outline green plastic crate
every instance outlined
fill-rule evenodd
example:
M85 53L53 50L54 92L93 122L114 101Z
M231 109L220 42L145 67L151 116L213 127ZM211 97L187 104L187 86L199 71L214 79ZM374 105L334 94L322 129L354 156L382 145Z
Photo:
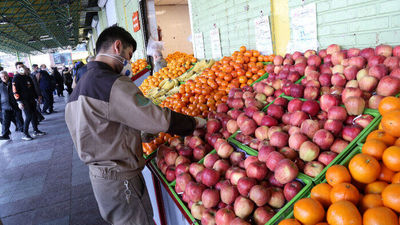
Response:
M163 173L161 172L156 163L156 158L153 158L150 162L153 166L155 170L159 176L164 182L165 183L169 186L171 186L173 182L174 182L176 181L170 182L168 181Z
M317 184L321 182L323 179L325 175L327 169L331 166L337 164L346 157L353 148L358 145L359 140L365 140L366 136L370 133L379 122L381 117L379 113L375 110L369 109L365 109L363 113L368 114L374 116L374 120L365 128L361 131L359 135L351 142L348 145L333 161L324 168L320 174L313 178L309 177L313 182ZM258 154L258 151L255 150L235 140L235 138L239 131L235 132L232 136L228 138L229 141L235 145L254 154ZM285 96L286 95L282 95L280 96L289 100L293 99L293 97ZM262 110L265 111L268 107L270 104Z
M361 138L359 139L358 144L360 146L362 146L365 142L368 135L370 133L375 130L377 130L381 121L382 117L379 113L379 115L380 115L378 120L373 124L371 122L371 125L372 126L368 127L368 131L367 133L366 131L367 135L365 135ZM373 110L372 108L371 110Z
M250 86L252 86L257 83L267 78L268 78L269 74L270 73L266 73L263 75L251 84Z

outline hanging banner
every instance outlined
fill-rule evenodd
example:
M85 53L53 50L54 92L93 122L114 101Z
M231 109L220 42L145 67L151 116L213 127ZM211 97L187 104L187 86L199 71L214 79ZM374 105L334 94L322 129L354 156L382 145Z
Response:
M217 28L210 30L210 36L212 52L212 58L214 59L218 59L222 58L221 46L220 41L219 29Z
M271 36L270 25L268 16L261 16L261 17L254 19L255 26L255 30L256 48L259 51L264 55L268 55L273 53L272 39Z
M133 13L132 18L133 24L133 28L134 32L138 32L140 29L139 15L138 11L137 11Z
M288 45L288 52L292 52L297 51L303 52L309 49L317 50L318 48L317 32L316 9L316 3L312 3L306 5L295 8L291 10L290 15L291 38L290 45Z
M205 58L204 45L203 36L202 32L198 32L200 33L195 33L194 36L195 55L196 58L203 59Z

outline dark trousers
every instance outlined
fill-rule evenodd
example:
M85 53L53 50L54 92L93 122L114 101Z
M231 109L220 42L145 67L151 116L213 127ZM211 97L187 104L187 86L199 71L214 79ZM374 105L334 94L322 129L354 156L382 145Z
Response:
M72 84L66 85L67 87L67 91L69 95L72 93L73 89L72 88Z
M24 102L24 111L23 109L25 116L24 127L24 131L23 131L25 135L29 135L29 125L31 122L34 131L38 131L37 122L36 106L36 102L34 101L30 102Z
M47 112L48 109L51 113L53 110L53 108L54 98L51 90L42 90L43 103L44 105L42 110L44 111L42 112Z
M63 93L64 88L62 84L61 86L59 83L59 87L58 85L56 91L57 89L57 94L60 98L60 96L64 96Z
M15 109L13 110L14 116L12 117L12 121L15 125L17 130L22 132L23 131L24 121L22 115L22 111L19 109Z
M9 130L11 123L12 120L14 115L13 110L3 110L2 113L2 122L3 120L2 127L2 136L7 136L11 134L10 130Z

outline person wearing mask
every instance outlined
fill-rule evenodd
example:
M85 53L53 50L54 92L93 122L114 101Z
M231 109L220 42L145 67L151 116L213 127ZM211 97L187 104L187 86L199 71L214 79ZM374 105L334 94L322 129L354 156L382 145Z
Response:
M53 112L53 93L52 95L53 89L52 80L49 74L45 65L41 65L40 70L37 72L36 77L38 81L39 86L43 101L43 106L42 113L49 114Z
M154 62L154 67L153 74L157 72L161 69L167 66L167 63L165 59L164 59L162 54L161 51L157 51L153 54Z
M142 149L141 132L153 134L161 132L166 132L183 136L191 134L196 127L203 127L206 123L204 119L187 116L156 105L146 98L126 74L131 74L131 66L130 61L133 53L136 49L136 42L128 31L118 26L113 26L106 29L100 34L96 43L97 56L94 61L88 63L88 70L78 83L70 97L65 109L65 120L80 159L88 165L90 178L95 197L97 201L102 218L113 225L139 224L143 225L154 224L152 208L146 186L141 171L145 164Z
M73 89L72 88L73 79L72 76L71 71L68 67L64 67L64 68L62 72L64 83L67 88L68 95L71 95Z
M32 135L37 136L45 135L46 133L39 130L38 128L36 114L35 109L36 111L36 100L38 97L35 90L33 86L33 82L31 78L28 73L26 66L21 62L17 62L16 65L17 73L14 77L12 82L12 86L14 97L16 100L20 109L24 111L25 116L24 127L24 135L23 140L33 140L29 132L29 124L33 124L32 125L34 131Z
M52 76L54 77L56 84L56 89L58 97L64 97L63 93L64 87L63 77L62 77L57 68L58 67L53 67L53 72Z
M12 84L7 72L5 71L1 71L0 74L0 110L2 117L2 133L0 137L0 140L9 140L10 138L10 133L11 135L10 128L9 130L12 121L16 122L15 117L15 113L14 113L18 108L17 102L13 96L12 88Z

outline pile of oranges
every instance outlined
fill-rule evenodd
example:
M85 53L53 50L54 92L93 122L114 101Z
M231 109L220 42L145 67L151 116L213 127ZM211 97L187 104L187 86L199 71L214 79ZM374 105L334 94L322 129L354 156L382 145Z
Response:
M193 54L188 54L177 51L176 52L169 54L165 59L167 62L168 63L172 62L174 60L183 59L191 61L192 63L196 63L197 61Z
M280 225L297 224L339 224L343 225L350 224L363 224L367 225L378 224L383 224L398 225L400 212L400 99L393 97L386 97L379 103L379 111L382 116L382 120L378 130L371 132L367 137L366 141L363 145L360 153L355 155L348 163L347 167L342 165L335 165L329 168L326 173L326 183L322 183L315 186L311 191L310 198L305 198L298 201L294 204L293 214L295 218L281 221Z
M144 69L144 68L148 66L148 64L146 60L144 59L139 59L137 60L131 64L132 66L132 73L135 74L139 72Z
M162 132L160 132L158 136L158 137L147 143L142 143L142 146L143 152L145 155L149 155L155 151L160 145L170 141L171 138L178 137L176 136L171 136L170 134Z
M167 79L174 79L178 77L184 73L194 65L192 64L198 60L191 55L189 55L182 53L180 53L182 54L174 55L173 59L169 60L166 67L165 67L161 69L157 72L145 79L139 88L140 88L142 92L146 95L149 90L155 87L159 87L158 86L162 80ZM180 56L179 58L176 56Z
M251 84L266 73L264 62L273 60L274 55L266 56L261 55L259 51L253 50L247 50L246 47L242 46L239 51L235 51L230 57L224 57L210 68L204 70L202 74L193 80L190 80L180 86L180 92L172 96L168 97L165 101L161 103L161 107L167 107L177 112L192 116L199 116L206 117L208 113L216 110L216 106L227 101L227 94L231 88L240 88Z

